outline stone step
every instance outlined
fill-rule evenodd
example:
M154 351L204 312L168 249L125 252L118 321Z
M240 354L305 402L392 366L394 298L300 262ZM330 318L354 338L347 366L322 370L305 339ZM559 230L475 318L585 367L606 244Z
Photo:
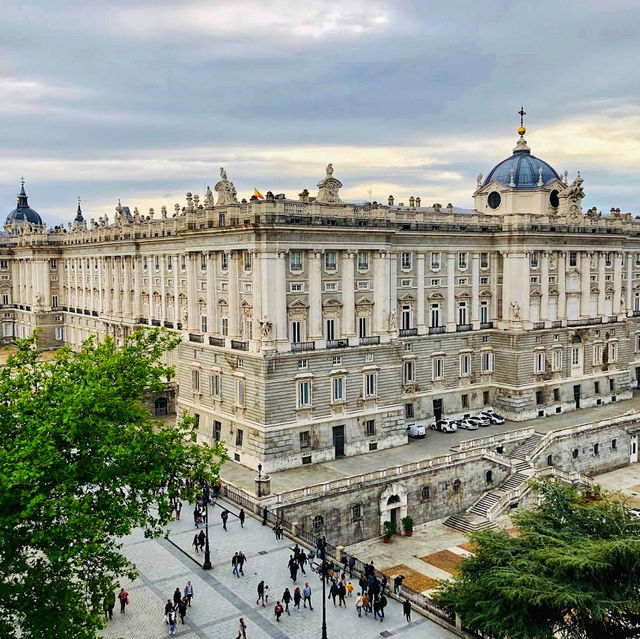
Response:
M529 479L528 475L520 473L515 473L505 482L497 489L503 492L507 492L516 488L520 486L528 479Z
M485 493L482 497L469 508L468 511L482 516L486 516L486 514L491 507L500 501L500 496L493 493Z
M524 459L529 452L533 449L542 438L542 436L536 433L528 438L509 455L509 458L516 459Z
M530 471L534 470L533 466L528 462L527 461L523 461L516 464L515 467L516 472Z
M483 517L474 515L463 514L457 514L448 518L444 523L447 526L466 533L496 527L494 523Z

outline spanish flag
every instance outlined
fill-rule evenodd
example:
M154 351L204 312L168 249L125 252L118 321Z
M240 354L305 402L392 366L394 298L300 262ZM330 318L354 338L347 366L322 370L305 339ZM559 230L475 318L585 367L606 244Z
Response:
M254 190L254 194L257 198L262 199L264 199L264 197L255 187Z

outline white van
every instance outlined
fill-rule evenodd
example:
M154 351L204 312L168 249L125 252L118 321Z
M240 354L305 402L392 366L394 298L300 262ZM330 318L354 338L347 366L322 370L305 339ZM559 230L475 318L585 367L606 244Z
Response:
M413 423L408 425L407 430L409 437L416 438L424 438L426 435L426 426L422 424Z

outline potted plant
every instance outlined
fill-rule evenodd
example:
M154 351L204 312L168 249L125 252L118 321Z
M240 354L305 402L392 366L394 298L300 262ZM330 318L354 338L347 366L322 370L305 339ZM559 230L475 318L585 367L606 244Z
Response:
M396 532L396 522L386 521L383 524L383 539L384 543L389 543L391 538Z
M413 533L413 527L414 523L412 518L408 515L403 518L402 517L402 522L403 528L407 537L411 537Z

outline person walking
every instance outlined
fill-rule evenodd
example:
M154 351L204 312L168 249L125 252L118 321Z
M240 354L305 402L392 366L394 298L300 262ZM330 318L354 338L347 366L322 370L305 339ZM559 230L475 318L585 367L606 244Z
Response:
M397 575L394 579L394 591L396 595L400 595L401 593L401 587L402 583L405 578L403 575Z
M364 610L366 616L368 615L370 600L369 596L365 591L362 596L362 606Z
M194 523L196 530L199 526L200 514L200 512L197 506L194 509L193 513Z
M411 613L412 609L410 601L407 598L403 603L403 612L407 623L411 623Z
M227 522L229 513L228 510L224 509L221 514L221 518L223 523L223 528L226 532L227 530Z
M204 549L206 540L206 536L203 530L200 530L198 537L200 549L202 552Z
M194 536L192 544L194 548L195 553L198 554L199 550L199 538L197 532Z
M306 571L305 571L304 567L307 562L307 558L305 552L301 549L298 555L298 564L302 574L306 575Z
M378 599L373 602L373 606L374 620L378 620L377 619L379 615L381 623L383 619L383 615L381 611L381 603L379 599Z
M238 633L235 639L247 639L246 634L246 625L242 616L239 620L239 624Z
M336 606L336 597L338 594L338 590L339 592L338 586L335 580L332 580L329 592L329 596L333 601L334 606Z
M388 603L386 596L382 594L379 599L380 611L380 615L381 619L379 620L383 621L384 619L384 610Z
M355 605L358 615L358 617L361 617L362 607L362 595L358 591L355 601Z
M270 588L268 584L265 584L264 589L264 594L265 602L268 606L268 604L270 593Z
M296 587L293 594L294 607L298 609L299 610L300 603L302 599L300 588L296 586Z
M353 585L350 580L346 585L347 595L352 598L352 594L354 589Z
M118 593L118 598L120 602L120 613L124 615L126 606L129 602L129 596L127 591L123 588L121 588L121 590L119 594Z
M268 512L267 507L263 508L263 513L262 526L267 526L267 522Z
M166 605L165 603L164 614L165 624L169 625L169 614L173 609L174 611L174 604L172 600L173 599L168 599Z
M187 611L187 602L186 597L184 597L178 602L177 607L177 611L180 617L182 625L184 625L186 621L184 621Z
M173 596L174 608L178 604L182 597L179 587L174 592Z
M282 600L284 604L286 613L290 616L289 605L290 601L291 603L292 597L289 588L287 587L284 592L282 596Z
M343 582L341 581L338 586L339 607L340 606L344 606L346 609L346 603L345 598L346 592L346 588Z
M236 550L236 552L232 558L231 563L234 576L235 574L238 578L240 577L239 570L238 556L238 552Z
M264 590L264 580L260 581L257 587L257 598L256 605L260 605L261 602L262 607L265 607Z
M172 608L170 612L168 613L167 618L170 632L170 636L174 636L175 634L177 619L176 611Z
M193 597L194 593L193 586L191 582L192 581L188 581L187 585L185 586L184 593L187 600L187 603L190 608L191 606L191 601Z
M278 623L283 612L283 608L279 600L277 602L274 608L274 612L276 617L276 620Z
M290 559L288 563L289 570L292 581L295 583L297 579L298 563L295 559L293 555L290 555Z
M351 579L353 575L353 570L355 566L356 560L355 556L350 556L349 561L349 578Z
M238 565L239 571L244 577L243 566L246 561L246 557L243 552L244 551L239 551L238 554Z
M238 516L240 523L240 524L243 529L244 525L245 517L245 513L244 509L241 509Z
M313 608L312 607L311 597L312 593L311 588L308 582L306 581L302 592L303 598L303 607L306 608L307 600L309 603L309 608L312 612Z
M105 617L109 619L109 620L113 618L113 612L115 605L115 601L116 597L115 592L112 591L105 597L104 604Z
M180 521L180 517L182 508L182 504L180 500L178 499L176 503L176 520Z

